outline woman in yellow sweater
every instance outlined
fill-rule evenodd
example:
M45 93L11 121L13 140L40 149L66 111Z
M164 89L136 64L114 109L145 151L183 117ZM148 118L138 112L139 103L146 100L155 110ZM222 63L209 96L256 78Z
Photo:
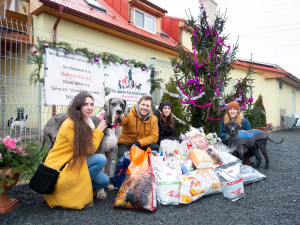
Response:
M92 115L94 106L94 99L88 92L82 91L74 97L68 108L68 117L63 123L58 133L56 140L45 161L45 165L58 170L64 163L68 162L66 166L61 172L57 181L54 192L43 196L51 208L58 206L67 208L80 209L93 206L93 188L103 188L107 186L109 182L108 176L101 171L105 165L106 159L104 155L95 153L104 135L103 131L107 125L105 120L102 120L96 129L90 117Z

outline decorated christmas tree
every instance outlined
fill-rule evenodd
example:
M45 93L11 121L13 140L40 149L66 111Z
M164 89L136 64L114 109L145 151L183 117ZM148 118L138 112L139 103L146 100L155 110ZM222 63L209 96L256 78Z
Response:
M172 112L173 116L175 120L175 127L176 133L179 137L180 133L184 134L189 128L184 120L182 104L180 102L180 97L176 88L177 88L177 83L171 78L169 82L165 84L165 90L161 101L169 100L172 104L173 105Z
M232 93L225 96L224 91L230 80L229 73L233 68L232 65L235 58L237 48L237 44L232 48L225 43L228 37L223 35L224 27L226 19L224 15L217 15L215 20L212 25L208 24L205 10L202 4L199 16L197 20L192 17L187 21L186 30L191 33L192 51L191 53L181 45L178 46L178 57L172 59L171 61L174 67L175 77L177 84L177 88L182 98L181 103L186 106L186 119L190 122L193 127L203 127L205 133L218 132L218 130L228 102L234 99L240 100L240 104L244 107L250 100L246 98L245 91L248 87L251 77L239 80Z

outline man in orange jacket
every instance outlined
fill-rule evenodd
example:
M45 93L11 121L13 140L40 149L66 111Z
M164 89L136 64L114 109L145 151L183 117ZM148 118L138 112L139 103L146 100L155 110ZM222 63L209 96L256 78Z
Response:
M158 151L160 146L155 143L158 141L158 124L157 117L152 114L152 108L153 100L151 96L142 96L137 104L132 106L129 113L124 113L123 120L122 124L120 124L122 127L122 131L120 136L118 140L118 158L122 157L126 151L130 151L131 146L135 145L144 150L146 150L149 146L153 150Z

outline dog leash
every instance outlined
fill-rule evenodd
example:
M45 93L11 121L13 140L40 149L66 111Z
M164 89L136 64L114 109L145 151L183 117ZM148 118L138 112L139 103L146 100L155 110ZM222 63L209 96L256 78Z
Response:
M117 124L113 125L112 125L108 123L107 124L107 128L117 128L118 125ZM104 120L104 114L102 113L100 113L100 121Z

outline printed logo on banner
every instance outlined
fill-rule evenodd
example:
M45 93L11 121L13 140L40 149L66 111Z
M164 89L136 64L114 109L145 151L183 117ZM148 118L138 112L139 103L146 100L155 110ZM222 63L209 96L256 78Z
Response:
M90 93L93 97L95 106L104 106L104 94L105 96L103 81L104 83L103 63L98 64L89 62L87 57L75 54L66 54L65 52L47 48L45 56L45 72L45 80L44 91L45 105L68 105L73 98L81 91L84 90Z
M134 104L139 100L141 96L145 95L149 95L150 91L150 84L148 81L150 78L150 71L143 71L139 68L133 68L128 65L115 64L111 64L104 69L105 79L105 87L110 90L110 94L106 98L108 99L114 97L118 97L126 100L128 106L132 106Z

